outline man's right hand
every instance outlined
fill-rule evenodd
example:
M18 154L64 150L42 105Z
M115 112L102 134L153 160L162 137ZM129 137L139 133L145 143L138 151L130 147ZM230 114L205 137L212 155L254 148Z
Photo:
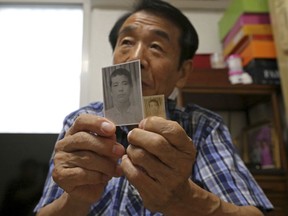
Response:
M78 117L72 126L67 132L64 138L56 143L55 149L53 177L54 181L68 194L71 199L91 204L100 199L106 184L113 176L119 176L122 174L120 166L117 163L118 159L125 153L125 149L121 144L117 143L115 133L116 129L115 125L108 120L94 115L84 114Z

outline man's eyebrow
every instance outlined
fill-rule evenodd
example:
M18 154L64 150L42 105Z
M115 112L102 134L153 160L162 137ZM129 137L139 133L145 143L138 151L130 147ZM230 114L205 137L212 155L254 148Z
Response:
M125 27L119 31L119 35L129 33L133 31L135 28L136 30L136 26L130 25Z
M158 29L154 29L151 31L155 34L168 41L170 41L170 38L168 33L162 30Z
M158 29L152 29L151 32L160 37L168 41L170 41L170 38L168 33L162 30ZM131 25L124 27L119 33L119 35L126 34L130 33L136 29L137 27L133 25Z

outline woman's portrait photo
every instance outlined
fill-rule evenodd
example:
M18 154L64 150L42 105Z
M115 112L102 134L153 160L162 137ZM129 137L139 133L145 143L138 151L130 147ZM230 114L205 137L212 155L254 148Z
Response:
M143 97L144 103L145 117L152 116L157 116L161 117L166 118L165 107L165 102L164 95L157 95L153 96L149 96Z

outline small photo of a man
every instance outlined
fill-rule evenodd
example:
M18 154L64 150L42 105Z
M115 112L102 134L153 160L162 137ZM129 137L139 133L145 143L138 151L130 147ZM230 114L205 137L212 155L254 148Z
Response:
M103 68L102 70L104 99L104 113L105 117L112 121L116 125L130 125L137 124L143 119L142 92L141 84L140 67L140 61L134 61L132 62L126 63Z
M164 95L157 95L153 96L149 96L143 97L144 102L145 118L149 116L158 116L164 118L166 118L165 105L165 100Z

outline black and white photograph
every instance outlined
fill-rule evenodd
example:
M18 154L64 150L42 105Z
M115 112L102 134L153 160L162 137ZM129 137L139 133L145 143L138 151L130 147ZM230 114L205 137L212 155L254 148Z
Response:
M164 95L157 95L153 96L149 96L143 97L144 103L145 118L151 116L156 116L164 118L166 118L165 105L165 100Z
M104 113L105 117L112 121L116 125L129 125L138 124L142 120L144 116L143 112L142 99L141 74L140 73L140 61L136 61L128 62L129 63L119 64L102 68L103 85L104 101Z

